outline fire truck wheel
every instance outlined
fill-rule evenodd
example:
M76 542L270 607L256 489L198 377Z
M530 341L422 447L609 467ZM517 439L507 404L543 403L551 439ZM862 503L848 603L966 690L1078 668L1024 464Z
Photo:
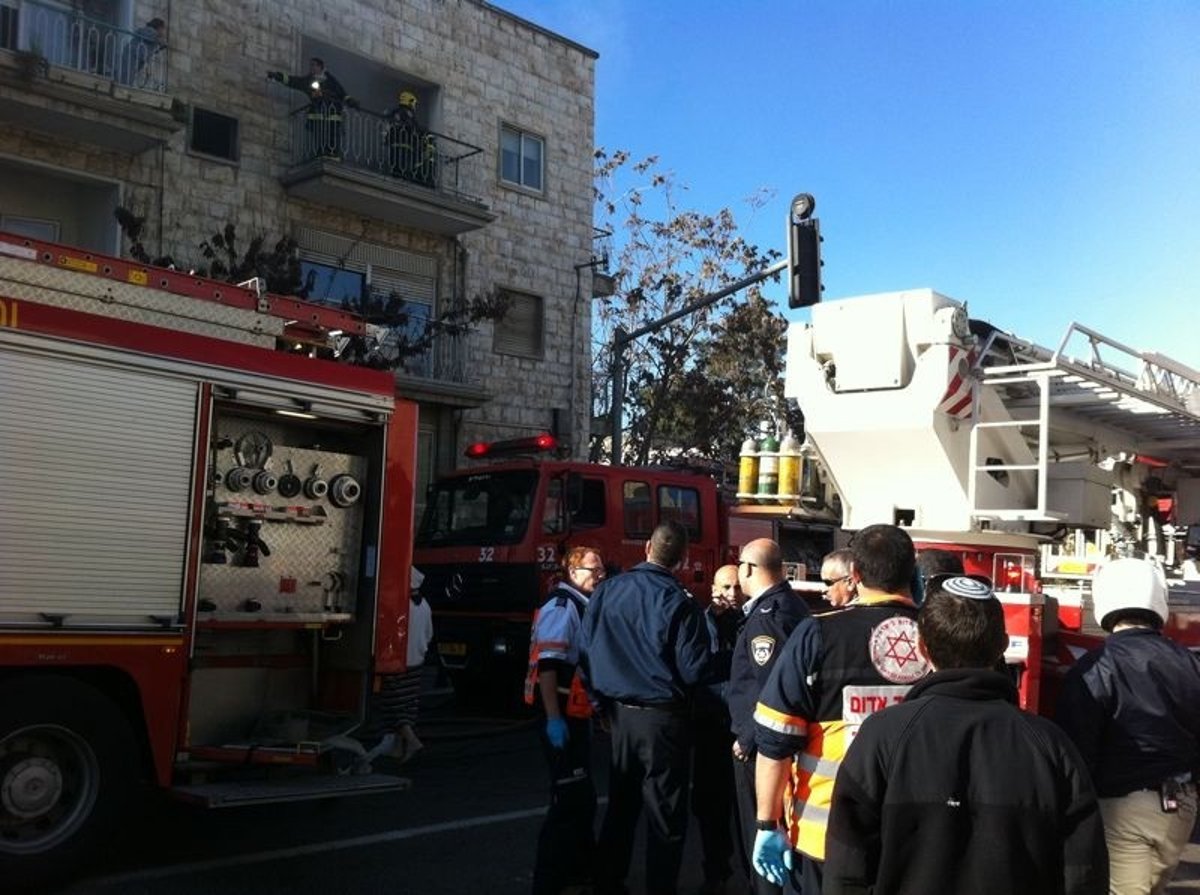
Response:
M105 833L114 830L122 806L134 788L137 746L127 721L115 704L96 688L67 677L41 676L11 679L0 684L0 704L6 707L0 722L0 879L15 879L41 885L69 874L100 844Z

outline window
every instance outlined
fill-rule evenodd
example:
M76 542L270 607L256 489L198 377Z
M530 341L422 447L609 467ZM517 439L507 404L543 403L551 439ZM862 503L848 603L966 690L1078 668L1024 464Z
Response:
M653 530L650 486L646 482L628 481L623 484L623 504L625 537L631 539L649 537Z
M504 295L510 300L505 316L495 322L493 348L496 353L537 358L543 356L543 302L541 297L523 293L506 291Z
M365 273L309 260L300 260L302 282L301 295L309 301L344 308L360 308L365 288Z
M500 165L501 181L522 186L532 190L541 191L543 187L543 166L544 142L541 138L508 126L503 126L501 130Z
M694 540L699 538L701 534L699 496L695 489L676 486L662 485L658 489L660 521L674 520L684 527L690 539Z
M238 145L238 119L193 106L189 147L192 151L205 155L237 162L239 156Z
M606 493L604 479L584 479L582 483L582 492L580 505L572 517L572 524L574 528L602 527L605 523L606 517Z
M0 219L0 229L12 233L34 239L50 242L58 242L60 233L59 222L54 220L21 216L3 215Z

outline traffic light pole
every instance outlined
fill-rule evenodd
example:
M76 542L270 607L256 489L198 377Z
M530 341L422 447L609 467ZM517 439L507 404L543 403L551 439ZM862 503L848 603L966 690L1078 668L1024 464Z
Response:
M789 269L790 261L785 259L713 293L704 296L676 311L631 331L618 326L614 331L612 343L612 377L610 421L613 465L621 465L623 460L622 427L623 418L624 384L626 369L624 354L626 346L642 336L656 331L678 319L702 309L745 288L754 285Z

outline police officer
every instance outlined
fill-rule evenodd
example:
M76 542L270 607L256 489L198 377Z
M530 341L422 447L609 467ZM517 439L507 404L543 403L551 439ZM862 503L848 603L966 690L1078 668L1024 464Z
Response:
M593 829L596 801L591 764L591 706L576 673L579 657L579 630L591 594L606 575L601 553L595 547L577 546L570 549L561 561L564 579L555 586L535 616L531 639L530 661L525 693L526 704L542 706L545 716L543 740L550 774L551 802L539 835L532 890L533 895L557 895L567 884L590 883L594 848Z
M1110 635L1100 647L1081 658L1068 673L1059 697L1056 719L1081 751L1098 791L1109 856L1110 892L1158 893L1165 890L1188 842L1197 814L1196 772L1200 769L1200 657L1161 634L1168 617L1166 582L1161 569L1147 559L1118 559L1103 566L1093 578L1092 595L1095 617Z
M597 844L597 893L622 893L631 860L635 830L644 802L647 815L647 890L654 895L675 895L688 816L689 757L691 748L690 705L693 690L702 683L719 678L721 653L714 653L703 611L671 573L686 562L687 534L679 524L669 521L657 525L645 547L646 561L598 586L583 620L581 646L588 685L610 724L612 742L609 799Z
M728 679L696 689L693 707L693 739L691 811L699 829L703 855L704 882L699 895L720 895L725 892L732 874L731 860L734 853L734 773L730 749L732 742L730 718L727 702ZM705 610L715 649L731 649L744 619L741 606L744 601L735 564L721 566L713 575L711 597Z
M752 860L756 871L781 886L788 878L804 894L821 892L821 865L825 856L825 838L837 769L859 724L874 710L902 700L909 687L928 672L928 665L917 646L917 609L909 594L916 567L914 547L907 533L893 525L872 525L855 534L852 544L852 574L858 597L842 609L806 618L794 629L761 692L755 711L757 830ZM789 805L783 799L789 774L792 784Z
M803 598L794 591L784 575L781 551L777 542L767 539L759 539L749 543L742 549L737 568L742 590L749 598L744 607L745 620L734 647L731 663L729 698L731 724L734 740L732 745L739 839L753 891L762 895L778 895L782 888L751 870L749 861L756 835L755 758L755 733L753 715L760 691L793 629L810 614Z

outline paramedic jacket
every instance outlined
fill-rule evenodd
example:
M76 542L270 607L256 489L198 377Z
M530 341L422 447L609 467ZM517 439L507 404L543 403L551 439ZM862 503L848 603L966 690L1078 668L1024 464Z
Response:
M1111 633L1102 646L1081 658L1069 672L1058 699L1056 719L1082 752L1101 798L1116 798L1141 789L1155 789L1168 777L1182 778L1200 772L1200 658L1151 628L1130 628Z
M593 593L581 627L581 668L590 691L603 707L606 700L641 706L686 707L696 686L713 681L728 673L729 652L714 652L703 610L666 567L646 561L617 576L602 582Z
M753 715L760 691L792 631L810 613L804 600L794 592L788 580L770 587L746 604L746 616L734 647L731 665L728 700L732 731L744 753L754 755L755 728Z

